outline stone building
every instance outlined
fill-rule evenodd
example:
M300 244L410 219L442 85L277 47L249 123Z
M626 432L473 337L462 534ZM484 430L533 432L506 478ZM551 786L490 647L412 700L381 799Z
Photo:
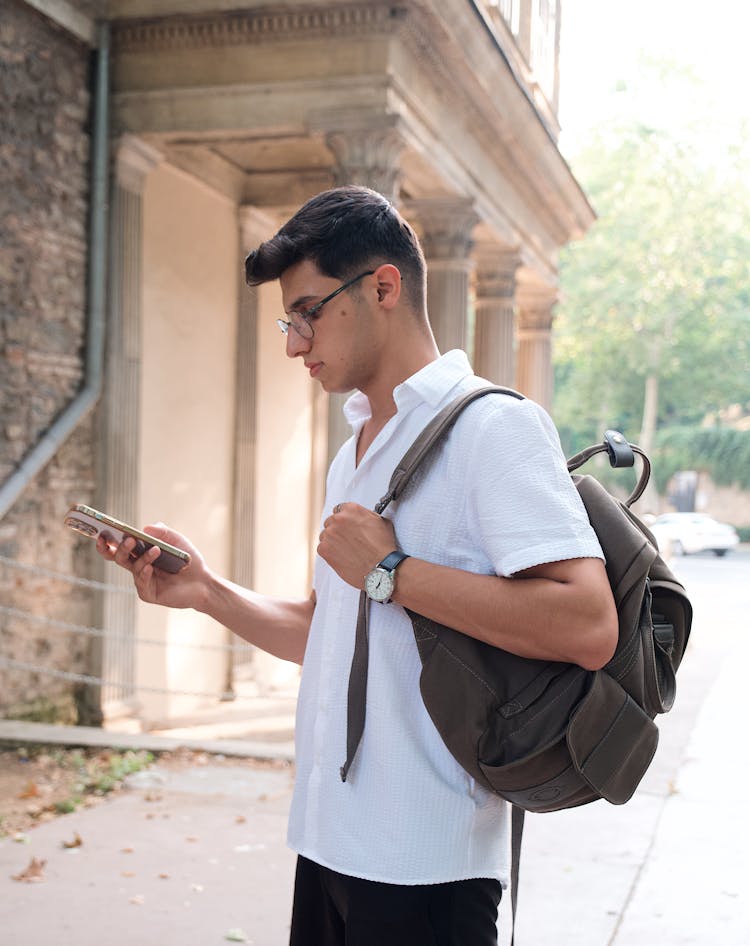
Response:
M327 460L344 437L339 398L328 399L285 354L274 320L281 310L278 286L249 291L242 283L242 259L309 196L336 183L363 183L384 192L419 231L428 261L428 305L440 350L463 346L481 375L516 387L549 407L551 396L550 333L557 292L557 251L588 228L594 213L556 146L560 0L298 0L292 4L226 0L3 1L0 72L7 115L2 119L3 235L0 239L3 425L0 554L35 571L0 565L0 581L16 609L107 629L104 639L36 632L25 615L4 615L0 674L6 707L28 693L65 693L66 680L2 666L2 656L105 678L105 710L161 719L189 709L202 693L221 694L247 669L265 686L292 671L250 649L226 652L227 632L200 615L144 607L118 587L126 577L103 571L88 547L60 526L67 505L83 501L134 523L165 521L191 536L216 568L269 594L307 594ZM62 585L43 570L106 580L106 589ZM59 438L39 449L59 412L71 415Z

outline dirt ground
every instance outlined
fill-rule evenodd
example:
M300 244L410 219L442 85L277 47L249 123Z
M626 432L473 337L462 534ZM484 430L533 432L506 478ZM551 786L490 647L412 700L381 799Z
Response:
M188 750L155 754L143 751L117 751L110 749L64 748L56 746L27 745L19 747L0 747L0 837L21 837L38 825L81 808L95 806L114 792L122 790L124 780L129 775L147 768L158 761L160 767L179 769L208 764L228 764L253 768L288 767L288 763L221 757Z

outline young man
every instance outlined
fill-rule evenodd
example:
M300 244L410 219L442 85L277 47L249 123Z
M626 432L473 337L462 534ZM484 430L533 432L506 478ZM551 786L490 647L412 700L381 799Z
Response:
M291 935L291 946L458 946L496 944L497 905L507 878L508 805L476 784L446 751L421 702L418 684L420 663L405 607L497 646L525 656L573 662L594 670L611 658L616 640L616 617L599 547L565 466L556 431L546 414L533 402L498 395L481 398L465 411L426 470L420 471L404 497L382 517L370 511L386 490L393 469L424 425L456 395L480 385L463 352L438 353L425 308L425 263L414 232L382 195L361 187L343 187L315 196L272 238L248 256L245 273L251 286L279 279L287 318L279 320L289 358L297 358L327 392L354 392L344 409L354 433L330 466L312 595L301 601L269 599L217 577L185 537L160 526L148 531L191 552L192 563L176 576L154 569L155 549L130 562L130 539L112 555L101 545L100 552L132 571L139 594L145 601L203 611L247 640L283 658L303 663L297 722L297 773L289 827L289 844L299 854ZM347 695L360 589L371 570L396 551L388 566L394 587L379 589L380 572L367 584L371 593L366 727L345 782L339 772L346 757Z

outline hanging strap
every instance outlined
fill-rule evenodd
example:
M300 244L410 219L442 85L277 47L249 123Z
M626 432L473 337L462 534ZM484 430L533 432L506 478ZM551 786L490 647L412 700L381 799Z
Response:
M341 781L345 782L364 730L366 707L366 694L369 654L369 599L364 591L360 591L358 615L355 637L355 647L350 672L347 711L347 760L340 770Z
M415 470L456 421L463 409L476 399L491 393L500 393L523 399L523 395L509 388L490 386L485 386L458 397L439 412L425 427L404 455L392 474L387 492L375 506L375 511L380 515L390 503L401 495ZM347 758L340 770L341 781L346 781L363 734L365 722L368 660L368 628L370 600L363 590L360 595L354 650L349 676L347 714Z
M511 909L512 930L510 946L514 946L515 924L517 912L521 846L524 826L525 810L512 804L511 827Z

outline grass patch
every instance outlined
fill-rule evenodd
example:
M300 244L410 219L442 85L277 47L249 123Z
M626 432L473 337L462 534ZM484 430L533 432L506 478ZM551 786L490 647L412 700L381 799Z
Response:
M43 746L31 744L0 752L0 836L11 834L51 817L74 812L82 806L93 804L100 798L120 789L126 776L147 768L154 760L154 755L147 751L121 750L88 748L78 749Z

